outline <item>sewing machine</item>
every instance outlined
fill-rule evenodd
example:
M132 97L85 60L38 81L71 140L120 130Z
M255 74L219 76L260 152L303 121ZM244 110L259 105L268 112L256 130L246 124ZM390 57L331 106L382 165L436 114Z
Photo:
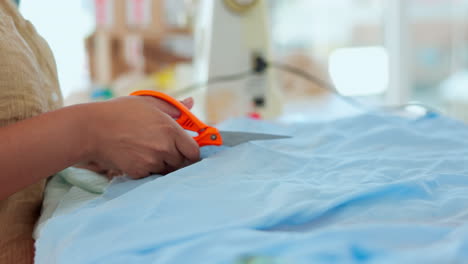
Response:
M261 74L247 74L243 75L238 73L246 73L254 67L254 60L257 55L269 61L271 53L268 12L266 0L201 0L198 17L195 29L195 38L196 44L194 63L195 80L200 83L210 83L210 80L230 76L229 80L208 85L202 90L204 102L202 102L204 113L196 113L209 123L216 123L228 118L249 116L257 118L270 119L278 116L281 112L281 102L274 71L270 69ZM232 76L236 74L240 76Z

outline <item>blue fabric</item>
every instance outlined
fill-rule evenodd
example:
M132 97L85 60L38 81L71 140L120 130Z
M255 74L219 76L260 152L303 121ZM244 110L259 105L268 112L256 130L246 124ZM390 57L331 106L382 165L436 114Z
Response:
M381 115L364 115L327 123L313 123L287 126L246 120L232 120L221 127L236 130L265 132L294 135L291 139L247 143L230 149L203 149L209 157L194 165L164 177L153 177L140 181L119 180L112 183L103 196L72 213L53 218L47 223L37 244L37 263L229 263L248 263L249 259L268 259L268 263L468 263L468 128L461 123L435 115L415 120Z

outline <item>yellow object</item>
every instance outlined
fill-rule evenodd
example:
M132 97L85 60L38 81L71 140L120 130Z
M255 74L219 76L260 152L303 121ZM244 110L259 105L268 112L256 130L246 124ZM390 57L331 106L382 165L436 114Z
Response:
M176 84L175 71L175 67L169 67L159 72L150 75L150 78L154 83L157 90L166 91L174 89Z
M117 95L121 96L140 90L146 90L161 91L168 92L175 89L177 84L176 77L175 67L169 67L165 69L147 76L142 76L134 77L126 82L124 92L122 89L118 89Z

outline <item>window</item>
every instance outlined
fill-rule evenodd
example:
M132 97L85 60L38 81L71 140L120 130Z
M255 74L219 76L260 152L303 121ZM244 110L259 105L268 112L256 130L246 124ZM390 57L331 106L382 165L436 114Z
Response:
M86 10L85 6L83 1L64 1L48 0L34 1L21 1L20 10L24 17L32 22L38 31L48 42L55 56L57 64L59 80L64 97L70 95L73 91L86 88L88 71L86 65L86 60L84 42L85 37L91 32L94 25L92 14Z

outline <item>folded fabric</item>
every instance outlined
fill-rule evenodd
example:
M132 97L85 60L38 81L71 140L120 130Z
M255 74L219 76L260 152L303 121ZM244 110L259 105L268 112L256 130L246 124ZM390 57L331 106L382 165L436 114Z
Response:
M138 182L120 178L109 185L103 195L68 213L53 217L45 225L37 242L36 263L118 263L243 263L250 261L281 263L468 263L468 128L463 124L443 117L432 115L421 119L413 120L378 114L372 114L325 123L311 123L286 126L264 122L245 120L234 120L222 125L224 129L293 135L291 139L251 142L217 152L198 163L163 177L151 177Z
M109 181L106 177L88 170L76 168L72 167L64 170L51 178L47 184L45 192L41 215L36 226L34 233L34 237L36 240L40 236L41 230L46 222L54 216L65 214L72 211L77 208L98 197L102 194Z

